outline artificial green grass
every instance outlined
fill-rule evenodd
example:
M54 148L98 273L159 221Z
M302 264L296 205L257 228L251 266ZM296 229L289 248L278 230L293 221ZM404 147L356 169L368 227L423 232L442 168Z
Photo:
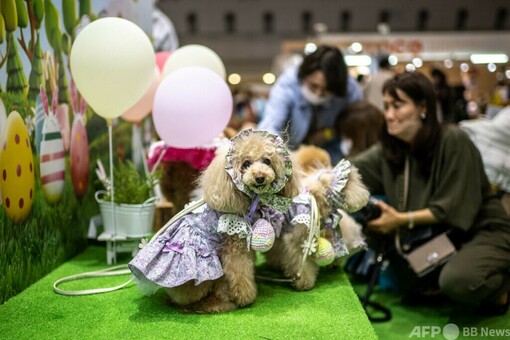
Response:
M447 299L437 304L406 306L401 301L403 295L393 292L381 292L377 287L370 300L381 304L391 310L393 317L391 321L372 324L379 339L386 339L390 340L419 338L432 339L443 339L447 338L443 332L444 327L450 324L457 326L459 331L458 337L449 337L449 339L508 339L510 335L510 312L503 316L485 317L477 315L473 312L473 308L455 304ZM356 292L365 293L366 284L352 283ZM439 330L439 334L424 333ZM505 336L497 336L498 333Z
M74 297L58 295L51 290L55 281L66 276L106 268L104 247L94 246L67 262L20 294L0 306L0 339L132 339L136 338L153 339L360 339L373 339L377 338L345 274L339 269L321 271L316 287L308 292L296 292L289 285L258 282L258 298L252 306L223 314L207 315L183 314L167 304L162 293L149 297L143 296L135 285L110 293ZM83 289L117 285L125 281L129 276L75 281L61 285L62 289Z

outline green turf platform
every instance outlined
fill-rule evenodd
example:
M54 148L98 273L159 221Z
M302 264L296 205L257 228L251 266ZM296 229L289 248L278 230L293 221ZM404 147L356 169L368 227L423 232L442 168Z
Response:
M66 276L105 268L105 248L94 246L63 265L21 293L0 306L0 339L192 339L373 339L377 337L360 304L345 274L340 269L321 272L316 288L307 292L296 292L286 285L258 282L259 294L255 304L250 307L223 314L209 315L183 314L166 304L161 294L151 297L144 297L134 284L112 293L73 297L58 295L52 291L52 285L56 280ZM61 285L62 289L84 289L119 285L129 276L81 280Z

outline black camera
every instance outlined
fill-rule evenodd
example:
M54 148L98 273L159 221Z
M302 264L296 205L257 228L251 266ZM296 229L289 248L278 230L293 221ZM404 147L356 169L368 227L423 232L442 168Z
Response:
M369 202L361 209L355 213L354 212L353 216L356 221L362 225L364 231L366 231L366 226L367 228L368 221L378 218L381 214L381 210L380 209L375 203L375 199L371 198L370 198Z

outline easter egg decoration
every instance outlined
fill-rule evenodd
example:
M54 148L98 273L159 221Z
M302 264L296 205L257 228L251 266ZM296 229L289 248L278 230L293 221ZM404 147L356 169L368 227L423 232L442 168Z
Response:
M55 115L58 121L64 146L65 151L69 151L70 147L70 141L71 131L69 119L69 108L66 102L58 105Z
M3 133L5 129L6 125L7 118L6 114L6 110L2 100L0 99L0 142L2 139ZM1 191L0 194L0 202L2 201L1 198ZM1 206L1 202L0 204Z
M274 243L275 239L275 234L274 229L268 221L264 219L259 219L254 223L251 235L250 241L250 245L253 250L260 252L265 252L271 249Z
M0 140L2 139L3 133L5 129L6 125L7 117L6 113L6 109L3 102L0 97Z
M334 261L335 257L335 253L332 245L327 239L323 237L319 237L318 240L317 250L315 254L315 258L314 259L316 264L320 266L326 266L330 264Z
M71 80L71 97L74 116L71 133L70 150L70 164L72 184L77 197L83 197L87 191L89 175L89 165L90 161L89 156L89 147L87 134L85 126L86 101L82 98L79 102L76 89L73 82Z
M42 138L42 126L43 128L45 114L42 102L42 101L40 93L37 97L36 101L35 112L35 142L36 154L40 156L40 146Z
M41 86L41 98L43 107L46 114L42 130L42 137L40 149L40 169L41 183L46 200L50 203L56 203L61 199L64 187L65 179L65 158L64 143L62 138L58 121L55 115L58 101L58 89L56 88L53 94L52 103L52 108L50 109L48 103L48 99L43 88Z
M18 112L13 111L8 116L0 145L0 190L4 208L6 212L7 217L14 222L19 223L24 221L30 213L33 202L34 192L34 171L33 156L27 129L22 117Z

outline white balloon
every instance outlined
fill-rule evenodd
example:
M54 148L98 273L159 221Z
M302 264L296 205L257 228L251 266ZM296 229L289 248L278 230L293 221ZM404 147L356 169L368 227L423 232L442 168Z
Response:
M147 91L153 79L155 64L155 54L151 43L145 32L135 24L127 20L114 17L108 17L93 21L83 29L77 37L72 47L70 58L71 72L77 88L95 112L106 119L116 118L133 106Z
M164 65L162 78L164 78L176 70L181 68L198 66L206 68L218 74L222 79L226 79L226 71L223 62L216 52L203 45L191 44L182 47L173 52L168 58Z

